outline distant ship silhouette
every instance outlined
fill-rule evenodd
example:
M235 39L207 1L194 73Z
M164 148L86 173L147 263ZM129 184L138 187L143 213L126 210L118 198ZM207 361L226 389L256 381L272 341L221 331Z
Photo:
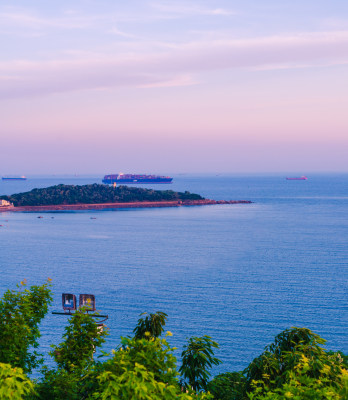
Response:
M286 177L286 180L305 180L309 179L305 176L300 176L302 177Z

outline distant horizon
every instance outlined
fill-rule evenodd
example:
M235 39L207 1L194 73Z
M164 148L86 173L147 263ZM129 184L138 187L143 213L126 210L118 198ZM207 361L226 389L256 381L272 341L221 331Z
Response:
M307 177L319 175L348 175L348 171L271 171L242 171L238 172L226 171L207 171L193 172L167 171L163 172L157 171L140 171L136 170L134 171L116 171L96 172L70 173L62 172L41 174L37 173L0 173L0 177L12 177L25 176L26 178L49 177L58 177L56 178L65 177L77 178L79 177L83 178L88 177L103 177L108 174L119 174L120 172L130 174L151 174L165 176L187 176L185 175L194 176L204 175L211 176L221 176L225 175L230 176L287 176L305 176Z

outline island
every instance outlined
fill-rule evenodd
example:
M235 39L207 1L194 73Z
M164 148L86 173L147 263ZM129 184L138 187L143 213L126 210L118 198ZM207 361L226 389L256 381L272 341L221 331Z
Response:
M7 206L0 207L0 211L42 211L93 210L123 208L156 207L171 207L205 205L251 203L251 201L243 200L215 200L207 199L197 194L191 193L187 191L183 192L177 192L170 190L155 190L136 187L122 186L116 187L100 184L78 185L67 185L61 184L45 188L37 188L27 192L0 196L0 200L7 204Z

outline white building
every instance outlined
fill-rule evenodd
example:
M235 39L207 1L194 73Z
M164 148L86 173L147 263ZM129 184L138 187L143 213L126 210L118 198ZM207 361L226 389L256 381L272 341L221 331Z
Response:
M8 201L4 200L0 200L0 208L1 206L4 207L8 207L12 205L13 204Z

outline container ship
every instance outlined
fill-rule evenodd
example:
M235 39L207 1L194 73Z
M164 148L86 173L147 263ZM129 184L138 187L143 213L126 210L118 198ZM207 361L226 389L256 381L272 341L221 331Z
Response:
M309 179L305 176L300 176L302 177L286 177L286 180L305 180Z
M120 174L109 175L105 175L102 181L105 184L115 184L113 183L122 184L128 183L135 184L139 184L146 183L157 184L172 183L173 178L166 176L148 175L128 174L118 173Z
M28 179L24 176L12 177L7 176L9 177L2 177L2 180L26 180Z

